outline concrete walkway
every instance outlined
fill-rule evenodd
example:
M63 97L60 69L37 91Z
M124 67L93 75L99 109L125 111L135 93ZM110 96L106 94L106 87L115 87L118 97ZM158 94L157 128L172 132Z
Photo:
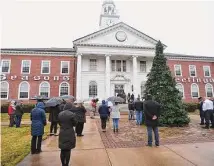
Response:
M185 144L167 145L161 146L157 148L156 147L122 148L112 148L107 149L105 148L96 124L96 119L87 118L87 122L83 132L85 136L77 139L77 146L72 152L70 165L73 166L192 166L196 165L201 166L212 166L214 162L214 142L204 143ZM58 148L58 137L51 136L43 144L43 152L37 155L33 155L29 154L18 166L61 166L59 155L60 157L60 152Z

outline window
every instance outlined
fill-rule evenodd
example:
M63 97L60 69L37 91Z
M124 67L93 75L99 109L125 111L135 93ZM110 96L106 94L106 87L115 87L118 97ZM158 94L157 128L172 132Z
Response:
M69 95L69 84L66 82L62 82L59 87L60 91L59 89L59 96L68 95Z
M204 74L205 77L211 77L210 68L210 66L203 66Z
M198 98L199 96L199 89L197 84L193 83L191 86L191 94L192 98Z
M209 97L213 97L213 86L212 85L208 83L208 84L205 85L206 96Z
M50 95L50 84L47 82L41 82L40 86L39 87L39 93L42 97L43 96L49 97Z
M146 61L140 61L140 72L146 72Z
M19 99L28 99L29 97L29 83L27 82L21 82L19 85Z
M90 71L96 71L97 69L97 60L95 59L90 59Z
M41 68L42 68L41 71L42 69L41 74L50 74L50 61L42 61L42 65Z
M4 81L2 82L1 83L1 99L8 99L8 95L9 91L8 93L9 90L9 86L8 82Z
M174 65L175 76L182 76L181 65Z
M141 97L144 97L145 85L146 82L142 81L144 82L141 82Z
M89 84L89 97L96 97L97 95L97 83L95 81L91 81Z
M124 60L113 60L111 61L112 65L112 71L122 72L126 72L126 61Z
M24 74L30 74L31 61L29 60L22 60L22 66L21 73Z
M176 87L179 91L182 98L184 98L184 88L182 84L181 83L177 83L179 84L176 84Z
M68 65L70 65L69 61L61 61L61 74L69 74L69 70L70 66Z
M11 61L9 60L2 60L1 63L1 72L4 73L10 73L10 65Z
M191 77L196 77L196 66L194 65L189 65L189 73Z

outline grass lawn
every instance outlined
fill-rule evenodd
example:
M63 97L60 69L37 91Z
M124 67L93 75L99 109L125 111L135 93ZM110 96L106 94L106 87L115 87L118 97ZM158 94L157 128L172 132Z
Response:
M1 165L4 166L14 166L19 162L29 153L30 153L31 137L31 130L30 125L22 125L21 128L14 128L16 127L10 128L6 126L1 126ZM45 126L45 133L43 136L43 138L47 138L47 135L49 131L50 125L46 125L48 126Z
M8 122L9 124L9 117L7 113L1 113L1 122ZM24 115L22 117L22 121L30 121L30 113L24 113ZM46 113L46 118L50 117L49 116L49 113Z

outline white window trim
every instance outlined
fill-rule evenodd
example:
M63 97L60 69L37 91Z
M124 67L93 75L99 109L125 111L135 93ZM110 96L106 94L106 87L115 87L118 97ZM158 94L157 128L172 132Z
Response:
M189 65L189 76L192 77L197 77L197 75L196 66L194 65ZM195 76L191 76L191 72L190 67L193 66L195 71Z
M42 60L41 63L41 74L50 74L51 70L51 61L49 60ZM43 66L43 62L49 62L49 73L44 73L42 72Z
M63 75L69 75L70 73L70 61L61 61L60 70L60 74ZM62 73L62 64L63 62L67 62L68 64L68 73Z
M26 81L22 81L21 83L20 81L18 92L18 99L21 100L25 100L29 99L30 91L30 84ZM28 85L28 98L20 98L20 87L22 83L27 83Z
M44 83L48 83L49 87L48 93L48 97L50 97L50 83L46 81L42 81L39 86L39 94L40 96L41 89L41 85Z
M199 87L198 84L194 83L192 83L191 86L191 97L194 98L198 98L200 95ZM198 97L193 97L192 94L192 85L197 85L198 93Z
M61 90L61 85L64 83L68 84L68 95L70 95L70 84L69 83L64 81L65 82L61 82L59 86L59 94L58 94L60 97L60 91L61 93L60 88Z
M9 83L6 81L2 81L1 83L5 83L6 82L7 84L7 88L8 86L7 91L7 98L1 98L1 100L8 100L9 96Z
M211 73L210 66L203 66L204 77L211 77ZM209 76L205 76L205 72L204 68L207 67L209 68L209 71L210 75Z
M127 66L127 60L125 60L115 59L117 60L113 59L111 61L111 72L116 72L123 73L127 72L127 68L128 64ZM117 71L117 65L116 61L121 61L121 71ZM123 61L125 61L126 65L126 71L123 71ZM115 68L113 69L116 71L112 71L112 62L113 60L115 64Z
M182 68L180 64L175 64L174 67L174 72L175 76L180 77L182 77ZM177 65L178 66L179 66L181 71L181 75L177 76L179 75L176 75L176 70L175 70Z
M183 95L182 99L185 99L185 92L184 87L182 83L177 83L176 86L179 85L181 85L183 90Z
M11 59L2 59L1 62L1 70L0 68L1 72L2 73L9 74L10 73L11 65ZM2 72L2 66L4 61L9 61L9 67L8 72Z
M214 97L214 93L213 95L214 92L212 84L209 83L205 84L205 88L206 96L207 98L207 87L206 89L207 85L210 85L212 88L212 94L213 96L211 97Z
M22 60L21 69L21 74L30 74L31 70L31 60ZM23 65L24 61L29 61L30 62L29 71L28 73L23 73Z

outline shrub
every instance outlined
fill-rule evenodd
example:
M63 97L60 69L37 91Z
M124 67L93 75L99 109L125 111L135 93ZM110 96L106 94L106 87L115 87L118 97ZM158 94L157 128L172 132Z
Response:
M187 112L193 112L199 108L199 103L183 103L184 107Z

